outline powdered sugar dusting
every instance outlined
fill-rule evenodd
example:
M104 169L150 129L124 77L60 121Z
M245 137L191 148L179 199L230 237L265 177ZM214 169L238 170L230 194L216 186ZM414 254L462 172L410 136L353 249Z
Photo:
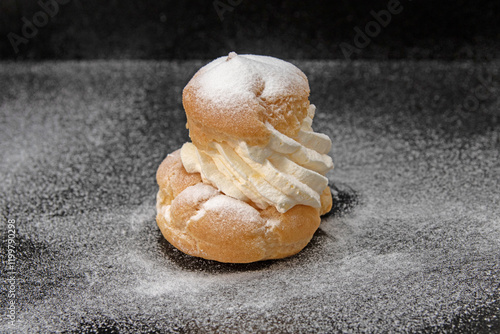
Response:
M183 197L184 195L187 197L193 198L193 200L197 202L199 201L203 201L207 199L212 196L216 195L219 192L215 188L209 185L202 183L198 183L198 184L188 187L182 191Z
M309 88L306 76L296 67L290 63L273 57L254 55L240 55L232 52L226 57L221 57L216 59L202 68L197 76L199 93L201 97L210 100L214 100L221 103L236 103L243 98L251 98L258 94L263 98L284 95L290 95L297 90L309 91Z
M198 211L195 215L190 218L190 221L197 221L203 217L205 216L206 212L206 210L202 209Z
M287 259L243 265L228 265L191 257L178 251L164 239L155 222L154 195L158 189L153 174L165 152L174 151L185 139L184 121L178 108L178 96L161 92L148 94L139 105L136 98L151 62L96 62L3 63L0 67L0 94L4 94L0 109L0 138L6 157L0 164L4 181L0 186L5 214L17 220L16 328L0 320L0 333L87 332L129 333L188 333L211 332L234 333L281 333L337 332L358 333L423 332L493 332L498 326L500 270L500 209L498 144L500 125L492 113L498 111L498 100L485 101L479 110L447 124L441 113L450 113L463 92L461 84L479 67L476 63L395 61L385 62L300 62L319 90L315 99L321 111L315 129L336 138L334 152L339 165L329 180L338 187L353 188L360 200L350 213L325 217L317 234L302 252ZM168 62L160 64L158 75L177 92L186 75L199 67L199 62ZM494 61L482 65L492 76L493 84L500 82L500 62ZM18 149L26 159L10 166L9 153ZM88 142L92 127L103 143ZM0 232L6 233L7 224L1 223ZM88 119L89 102L94 117ZM167 111L159 114L157 106Z
M208 211L213 211L224 210L237 215L240 220L245 221L257 221L261 220L259 212L255 209L249 205L241 201L225 195L219 195L214 197L213 197L203 204L203 208Z
M267 220L266 221L266 226L269 227L273 228L279 225L280 223L280 221L276 219L269 219Z

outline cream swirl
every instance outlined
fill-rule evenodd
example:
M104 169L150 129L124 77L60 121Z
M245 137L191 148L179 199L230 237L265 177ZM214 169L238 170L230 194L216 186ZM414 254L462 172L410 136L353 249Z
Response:
M275 206L278 211L282 213L299 204L320 208L321 204L320 196L328 183L328 179L324 175L333 168L333 161L327 154L331 147L331 141L327 135L314 132L311 126L315 111L315 105L310 105L307 116L303 121L298 134L293 138L288 137L273 128L270 124L265 124L271 133L270 140L266 146L249 146L243 141L219 142L212 142L208 149L198 149L193 143L185 143L181 150L181 159L186 170L191 173L197 172L201 174L203 181L211 184L227 195L245 201L252 201L258 207L263 209L271 205Z

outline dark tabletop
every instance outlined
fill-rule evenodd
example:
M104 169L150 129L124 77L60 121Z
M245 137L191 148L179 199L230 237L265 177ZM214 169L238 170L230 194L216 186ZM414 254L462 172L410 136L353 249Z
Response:
M332 137L335 168L329 175L335 200L334 210L326 217L309 245L298 255L287 259L243 265L222 264L183 255L164 240L155 222L156 169L165 156L189 140L181 100L182 88L203 62L81 61L75 62L0 63L0 104L2 243L2 311L0 332L112 332L129 333L154 332L381 332L498 332L500 327L500 99L500 63L408 61L373 62L319 61L294 61L309 77L312 101L318 108L313 128ZM8 219L15 225L15 275L7 270ZM5 318L10 301L16 303L14 327ZM10 278L14 278L15 297L9 298L6 290Z

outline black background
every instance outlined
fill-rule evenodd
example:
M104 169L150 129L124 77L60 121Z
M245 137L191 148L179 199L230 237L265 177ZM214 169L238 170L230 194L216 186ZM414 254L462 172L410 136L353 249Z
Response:
M16 220L16 299L0 294L2 313L10 300L16 300L16 328L2 318L0 332L130 333L201 332L352 332L493 333L500 329L500 205L500 70L499 1L401 1L402 11L354 57L361 61L345 62L340 43L354 44L355 28L363 29L373 19L370 12L386 9L389 1L285 1L219 0L223 4L234 3L220 18L212 1L70 0L16 52L7 37L23 34L23 22L43 15L38 1L0 0L0 176L1 237L0 258L6 259L7 219ZM289 59L309 77L312 101L318 108L313 129L332 137L335 170L327 176L336 195L334 211L324 219L310 244L295 257L246 265L221 264L185 255L167 243L155 223L156 170L165 157L189 140L181 92L188 80L208 60L232 52L263 54ZM1 267L0 284L3 290L10 275Z
M36 0L1 0L0 5L0 59L211 59L233 50L240 53L266 54L282 58L309 59L336 59L345 58L338 44L344 42L353 44L355 26L363 29L373 18L369 12L387 9L388 0L378 1L258 1L242 0L192 1L72 0L60 5L57 14L39 28L37 33L15 52L8 38L10 32L22 37L23 17L32 23L34 15L42 9ZM366 59L462 59L488 60L499 57L500 23L500 2L493 0L463 1L419 1L401 0L402 12L392 17L390 24L371 40L370 45L351 57ZM218 2L220 13L215 10ZM45 4L51 0L42 0Z

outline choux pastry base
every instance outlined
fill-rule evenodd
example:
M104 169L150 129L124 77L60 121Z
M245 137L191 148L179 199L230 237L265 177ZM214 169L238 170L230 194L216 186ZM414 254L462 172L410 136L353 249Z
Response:
M189 173L185 170L180 157L180 151L178 150L168 156L161 164L157 172L157 181L160 187L157 197L157 223L164 237L174 246L186 254L210 260L233 263L246 263L263 260L284 258L297 253L307 245L320 224L320 216L330 210L332 205L332 198L328 186L321 195L322 208L318 209L308 206L298 205L284 213L280 213L272 206L262 210L255 207L248 203L226 196L211 185L203 183L199 173Z

